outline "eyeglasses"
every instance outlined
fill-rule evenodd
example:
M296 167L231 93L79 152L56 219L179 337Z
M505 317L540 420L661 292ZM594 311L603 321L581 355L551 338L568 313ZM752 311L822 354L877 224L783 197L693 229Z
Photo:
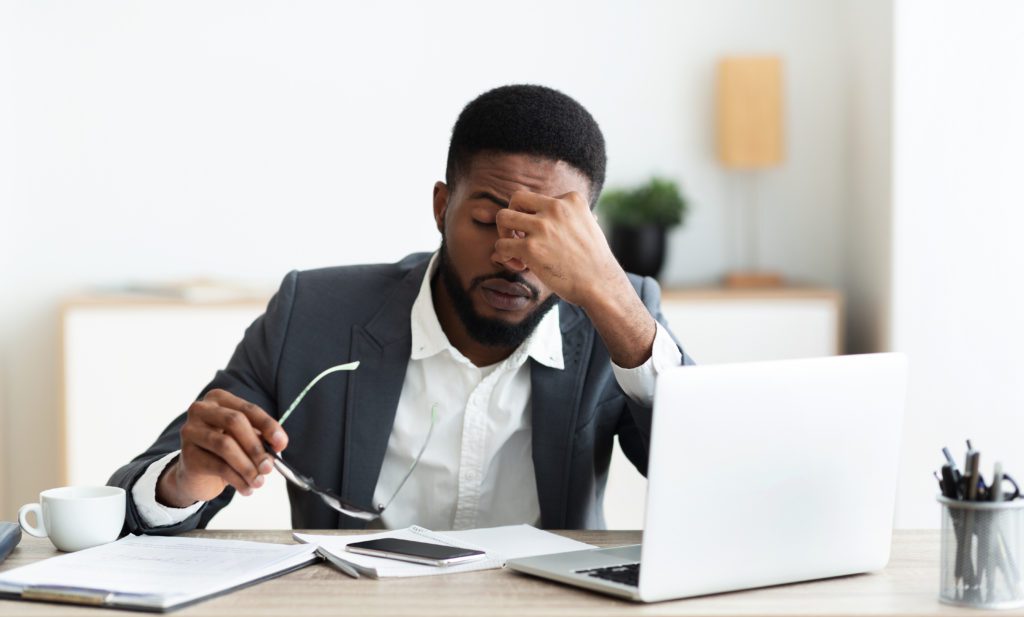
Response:
M378 504L376 508L367 509L353 504L343 499L332 490L320 487L311 478L298 471L267 443L263 443L265 451L273 457L273 465L285 478L288 482L305 491L315 494L329 507L349 517L366 521L375 521L394 500L419 463L429 443L437 417L437 404L431 407L431 421L426 437L415 459L390 498L383 504ZM358 361L328 368L315 377L299 394L281 417L279 422L282 426L304 397L318 382L331 373L355 370L359 365Z

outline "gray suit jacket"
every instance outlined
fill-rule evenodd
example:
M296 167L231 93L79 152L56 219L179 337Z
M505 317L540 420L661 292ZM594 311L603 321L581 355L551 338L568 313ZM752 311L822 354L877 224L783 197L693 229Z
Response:
M410 255L396 264L347 266L289 273L263 315L249 327L228 364L201 393L220 387L256 404L277 418L311 378L327 367L354 360L361 361L358 371L333 374L305 397L301 409L287 421L289 462L355 504L370 506L389 438L411 352L410 312L429 262L429 253ZM614 436L618 436L622 449L642 474L646 471L652 409L634 404L621 390L612 373L608 351L583 310L562 301L559 309L565 367L562 371L530 361L533 453L542 527L556 529L604 528L602 501ZM337 514L314 496L288 485L293 528L362 528L366 523ZM149 449L115 472L108 483L128 491L153 461L180 448L179 432L186 418L184 413L173 421ZM147 527L129 498L124 532L175 534L203 526L230 501L235 491L230 487L181 524L158 528ZM660 290L653 278L629 277L651 313L664 324L659 308ZM682 362L690 362L680 348Z

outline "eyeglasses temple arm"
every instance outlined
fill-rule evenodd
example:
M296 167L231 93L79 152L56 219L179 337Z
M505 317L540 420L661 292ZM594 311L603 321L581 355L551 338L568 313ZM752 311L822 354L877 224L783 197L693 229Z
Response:
M354 370L360 365L359 361L348 363L331 367L325 370L318 375L301 391L281 417L279 424L283 425L290 415L306 395L321 379L334 372Z
M437 404L432 405L431 414L431 423L426 437L414 461L400 482L398 486L392 494L391 498L384 505L378 505L378 511L383 512L393 501L413 472L417 466L427 447L430 441L436 420L437 416Z

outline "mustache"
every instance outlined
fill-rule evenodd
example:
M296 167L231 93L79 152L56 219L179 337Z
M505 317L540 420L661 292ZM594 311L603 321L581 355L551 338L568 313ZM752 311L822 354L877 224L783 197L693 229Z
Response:
M530 293L530 299L536 299L539 294L539 290L525 279L521 274L507 271L501 271L490 274L479 276L473 279L470 283L468 291L471 292L484 282L491 280L498 279L513 283L522 284Z

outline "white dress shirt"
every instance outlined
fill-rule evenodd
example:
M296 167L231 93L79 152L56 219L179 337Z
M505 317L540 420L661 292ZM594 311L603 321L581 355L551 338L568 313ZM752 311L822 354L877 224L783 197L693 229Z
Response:
M539 524L540 514L532 455L530 359L555 369L564 369L558 305L544 316L531 336L506 359L494 365L478 368L451 344L441 328L432 302L431 283L438 261L434 253L411 311L411 354L390 438L374 494L374 505L387 503L418 454L430 429L431 411L436 405L436 420L430 441L416 470L382 515L381 522L386 528L400 528L415 524L434 530L460 529L520 523ZM665 329L658 324L651 358L639 367L627 370L612 363L613 372L622 390L635 401L647 405L652 404L656 374L681 362L679 351ZM132 489L132 497L143 520L153 527L174 524L188 518L203 502L179 509L157 503L154 490L161 471L178 453L171 453L151 465Z

